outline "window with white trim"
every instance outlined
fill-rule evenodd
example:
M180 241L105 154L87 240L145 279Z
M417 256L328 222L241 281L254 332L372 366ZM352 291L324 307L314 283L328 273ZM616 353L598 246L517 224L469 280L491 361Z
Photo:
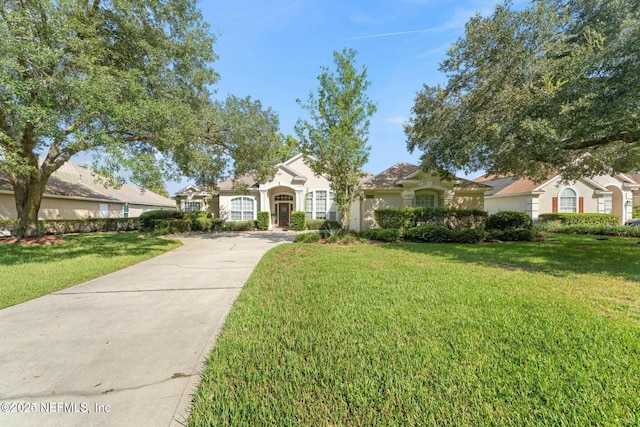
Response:
M122 208L123 219L124 218L128 218L129 216L129 204L127 203L125 203Z
M604 207L604 211L603 213L607 214L611 214L612 212L612 194L603 194Z
M337 208L334 202L334 193L327 190L315 190L307 193L305 197L305 210L307 219L337 219Z
M230 221L235 221L254 220L255 202L253 198L245 196L238 196L240 197L235 197L230 200Z
M424 193L416 193L414 200L414 206L418 208L432 208L436 206L436 198L434 194Z
M572 213L577 213L577 201L576 192L569 188L565 188L560 192L559 197L559 212Z
M200 201L190 201L186 200L188 201L184 201L183 210L185 212L190 212L201 211L202 209L202 202Z

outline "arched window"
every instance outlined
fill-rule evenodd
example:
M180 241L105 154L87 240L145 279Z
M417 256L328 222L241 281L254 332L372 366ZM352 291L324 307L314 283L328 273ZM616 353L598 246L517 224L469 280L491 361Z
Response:
M576 213L577 211L577 200L576 193L573 189L565 188L560 192L559 197L559 212Z
M255 201L252 197L240 196L239 197L235 197L230 200L230 221L236 221L251 220L255 219L254 215L255 209Z
M287 194L276 194L274 198L275 201L293 201L294 199L293 195Z

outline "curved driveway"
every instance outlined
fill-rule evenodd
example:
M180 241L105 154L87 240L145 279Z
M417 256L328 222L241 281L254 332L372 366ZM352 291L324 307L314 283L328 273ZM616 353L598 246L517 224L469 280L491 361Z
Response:
M0 311L0 426L182 426L205 359L212 347L231 306L255 266L267 250L283 242L293 240L294 234L281 231L237 234L206 234L181 237L182 247L139 264L67 289Z

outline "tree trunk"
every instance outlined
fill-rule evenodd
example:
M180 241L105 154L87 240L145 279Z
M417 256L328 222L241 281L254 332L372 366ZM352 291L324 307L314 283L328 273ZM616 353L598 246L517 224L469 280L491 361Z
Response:
M42 175L41 170L33 171L30 176L18 176L16 180L12 182L14 191L16 207L18 219L17 230L17 238L32 237L36 237L40 235L38 216L46 182Z

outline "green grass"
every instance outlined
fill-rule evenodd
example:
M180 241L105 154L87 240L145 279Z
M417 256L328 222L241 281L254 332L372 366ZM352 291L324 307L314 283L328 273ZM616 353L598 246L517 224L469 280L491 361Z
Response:
M136 232L125 233L95 233L63 236L65 243L48 246L33 246L18 244L0 244L0 309L32 299L123 268L153 257L179 246L180 242L156 237L145 237Z
M554 235L549 242L466 245L415 244L342 246L297 244L278 246L264 257L241 293L210 356L194 400L190 426L255 425L312 425L316 426L413 425L640 425L640 249L633 240Z

